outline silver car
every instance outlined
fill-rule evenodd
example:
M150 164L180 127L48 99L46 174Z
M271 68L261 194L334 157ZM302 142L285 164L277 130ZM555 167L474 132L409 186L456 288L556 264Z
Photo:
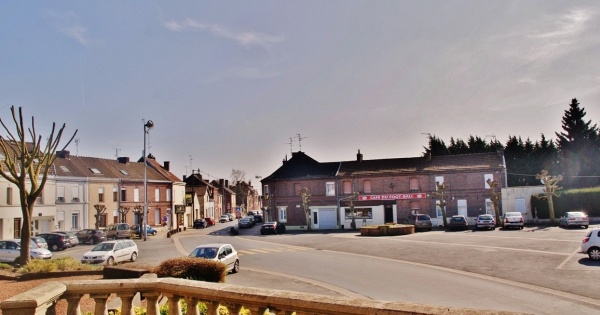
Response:
M495 230L496 226L496 222L493 216L489 214L481 214L480 216L479 214L475 222L476 224L475 229L478 230L482 228L490 229Z
M588 216L584 212L574 211L572 212L566 212L565 215L560 218L559 222L559 226L563 226L567 228L574 226L581 227L587 229L589 225L589 220Z
M0 262L7 263L15 264L19 264L20 260L21 240L19 239L0 240ZM52 254L49 250L42 248L38 248L34 241L30 241L30 255L32 259L52 259Z
M84 254L81 260L82 263L105 264L110 266L120 262L127 261L135 262L139 253L137 245L133 240L114 240L112 241L106 241L98 244L89 251Z
M188 256L192 257L208 259L214 261L218 261L224 263L227 267L227 271L233 273L237 273L239 270L239 257L237 252L231 244L208 244L199 246L192 250Z

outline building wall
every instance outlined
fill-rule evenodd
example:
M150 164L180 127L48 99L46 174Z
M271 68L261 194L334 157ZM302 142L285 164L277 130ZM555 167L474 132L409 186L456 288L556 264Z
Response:
M517 212L518 210L516 204L518 199L524 200L525 212L521 212L525 221L530 223L535 221L536 217L535 209L532 209L531 202L531 198L533 195L542 194L544 191L544 186L523 186L521 187L512 187L502 188L502 214L508 212Z

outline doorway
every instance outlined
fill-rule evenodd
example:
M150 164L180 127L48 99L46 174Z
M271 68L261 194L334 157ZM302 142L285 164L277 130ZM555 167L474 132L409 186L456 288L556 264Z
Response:
M384 223L392 223L396 221L394 221L393 210L393 206L391 205L384 205Z

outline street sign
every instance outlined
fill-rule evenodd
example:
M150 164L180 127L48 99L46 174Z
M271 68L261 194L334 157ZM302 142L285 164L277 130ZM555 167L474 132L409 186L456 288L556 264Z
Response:
M358 198L359 201L382 200L395 200L418 199L423 199L427 198L427 194L425 193L410 193L408 194L394 194L372 195L359 195Z

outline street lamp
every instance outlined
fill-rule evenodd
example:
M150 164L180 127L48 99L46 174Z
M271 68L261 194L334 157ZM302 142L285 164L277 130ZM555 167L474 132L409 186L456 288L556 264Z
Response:
M147 200L147 163L146 158L147 158L146 154L147 148L146 136L150 129L154 127L154 123L150 120L144 123L144 148L143 152L144 170L144 205L143 212L144 210L143 219L143 238L145 242L147 239L147 228L146 230L147 222L148 207Z

